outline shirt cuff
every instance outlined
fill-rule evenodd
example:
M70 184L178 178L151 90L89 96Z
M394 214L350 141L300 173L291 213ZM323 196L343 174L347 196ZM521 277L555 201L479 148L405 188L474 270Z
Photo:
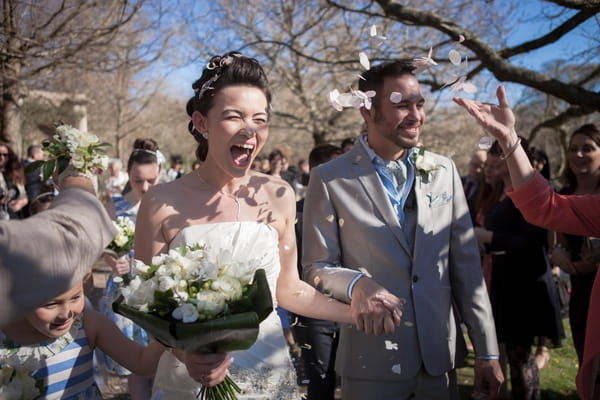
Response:
M347 293L348 298L351 300L352 298L352 292L355 285L357 281L365 275L364 273L359 273L351 280L348 286Z

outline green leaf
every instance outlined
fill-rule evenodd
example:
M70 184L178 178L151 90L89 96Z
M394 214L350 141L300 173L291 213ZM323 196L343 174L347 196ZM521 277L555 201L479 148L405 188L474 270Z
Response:
M59 174L63 172L68 166L71 158L64 156L58 158L58 166L57 170Z
M28 164L25 168L25 172L28 173L32 172L43 166L45 162L44 160L37 160Z
M46 161L43 165L42 172L42 179L44 182L48 180L52 175L55 169L56 161L55 159L51 159Z

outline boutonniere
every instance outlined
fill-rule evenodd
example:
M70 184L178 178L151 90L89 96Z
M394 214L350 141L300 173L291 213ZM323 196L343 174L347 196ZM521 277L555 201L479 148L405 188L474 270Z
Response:
M446 167L440 164L436 164L431 156L425 154L425 147L419 147L417 151L413 153L413 161L416 171L419 175L420 179L423 183L429 183L432 175L435 171L441 168L445 168Z

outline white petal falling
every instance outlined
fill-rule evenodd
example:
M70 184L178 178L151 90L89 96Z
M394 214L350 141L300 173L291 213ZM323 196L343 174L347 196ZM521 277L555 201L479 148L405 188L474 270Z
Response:
M436 61L432 59L432 52L433 50L431 46L427 56L423 57L418 57L413 60L418 69L421 70L426 68L430 66L433 66L438 65Z
M402 94L399 92L392 92L390 95L390 101L395 104L396 104L402 101Z
M328 100L331 106L338 111L342 111L343 107L339 100L340 95L339 90L335 89L331 91L330 91L328 95Z
M478 89L477 88L472 82L466 81L465 81L462 86L462 90L468 93L476 93Z
M450 86L450 90L453 91L464 91L468 93L473 93L477 92L477 87L472 83L466 80L466 76L462 75L464 76L460 76L458 80Z
M483 136L479 141L478 147L483 150L489 150L492 146L495 140L495 138L488 136Z
M369 70L370 68L370 62L366 54L367 53L361 52L359 54L359 60L361 65L365 70Z
M387 38L377 33L377 27L375 24L370 27L370 31L369 33L370 39L374 41L376 46L380 46Z
M370 36L372 37L377 36L377 27L374 23L370 28Z
M455 65L459 65L461 62L461 58L462 58L460 54L457 50L453 49L449 51L448 56L451 63Z

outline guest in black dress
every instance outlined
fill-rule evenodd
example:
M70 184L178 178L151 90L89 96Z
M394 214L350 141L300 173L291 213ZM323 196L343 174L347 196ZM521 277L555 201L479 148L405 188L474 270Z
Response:
M495 189L490 192L493 197L485 199L483 226L474 229L479 242L491 256L492 260L490 295L501 353L510 368L511 393L513 399L540 399L539 372L532 349L535 337L544 336L558 343L563 335L558 297L547 257L547 231L526 222L503 190L511 183L506 164L503 160L500 148L497 143L489 151L484 172L486 181Z

